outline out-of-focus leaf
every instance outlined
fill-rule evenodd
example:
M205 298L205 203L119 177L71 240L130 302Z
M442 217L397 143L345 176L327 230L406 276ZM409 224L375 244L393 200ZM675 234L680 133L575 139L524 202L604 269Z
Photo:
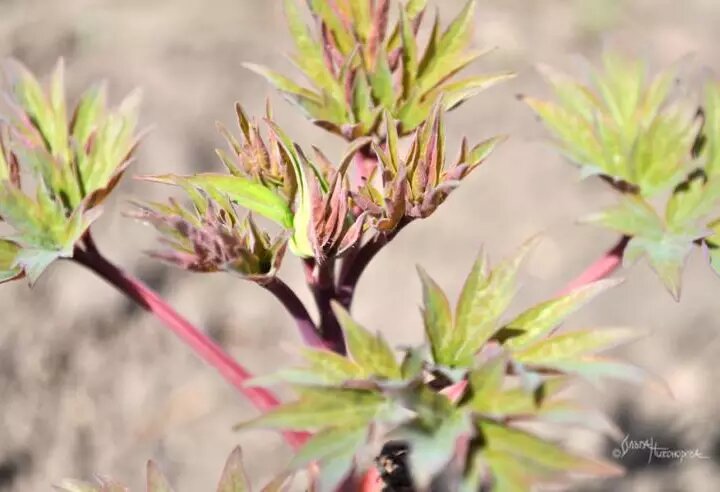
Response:
M641 236L635 237L629 242L624 255L624 264L630 264L642 256L646 256L651 266L663 282L666 287L677 301L680 296L682 271L687 257L693 246L694 236L676 236L669 233L659 239L647 238Z
M539 340L560 324L570 315L598 295L621 282L616 279L605 279L581 287L564 296L540 304L526 311L507 324L507 327L513 331L518 331L519 335L508 340L507 345L514 349L520 349Z
M571 360L592 353L612 348L618 345L623 344L641 335L635 330L624 328L599 328L597 329L567 332L550 337L529 345L513 355L519 362L541 364L558 360Z
M302 430L315 430L333 426L344 427L350 427L364 425L372 421L379 412L385 401L381 396L374 392L362 390L331 388L304 388L299 400L276 408L253 420L239 425L238 427L256 427Z
M412 28L405 12L401 9L400 16L400 24L402 44L403 84L403 95L406 99L410 97L411 91L415 90L415 81L417 77L418 63L417 49L416 42Z
M236 447L229 456L224 467L221 478L218 485L217 492L250 492L250 486L248 478L244 468L241 447Z
M307 28L302 22L295 0L285 0L284 4L290 32L295 42L298 52L294 59L307 77L320 87L327 91L330 97L338 101L343 101L343 92L338 82L330 71L325 63L321 46L315 42Z
M338 303L334 303L332 307L344 333L348 350L354 361L368 372L376 376L392 379L399 379L401 375L399 365L392 350L380 333L372 334L353 320L348 312Z
M152 461L149 461L147 465L147 492L172 492L172 489L167 480L156 464Z
M423 269L418 268L423 288L423 316L426 334L429 341L434 359L436 363L443 364L447 363L448 358L446 352L447 340L451 335L453 327L452 313L448 299L442 290L435 281L431 279Z
M392 109L395 101L395 92L393 84L392 75L389 65L387 54L384 49L381 48L377 57L374 71L369 74L369 77L372 89L372 94L382 107Z
M424 94L450 75L454 73L471 61L476 58L476 54L464 54L463 52L469 43L471 38L475 4L475 0L470 0L463 9L447 28L434 47L434 53L427 55L427 62L423 69L418 75L418 90L420 94Z
M83 482L74 480L64 480L54 486L53 488L60 492L102 492L99 486L98 486Z
M629 184L643 196L654 196L674 185L686 169L697 131L697 125L690 110L679 104L669 104L669 92L673 79L672 71L667 71L649 79L645 65L640 62L608 53L604 58L602 71L595 73L593 86L580 84L565 76L548 69L544 70L546 77L555 90L557 102L548 102L530 98L524 99L540 117L556 138L562 151L573 161L581 167L585 176L600 174Z
M433 429L428 429L412 424L404 425L392 433L392 437L401 439L409 444L411 451L409 455L413 479L418 487L422 488L427 486L435 475L443 469L454 456L459 438L470 434L472 426L466 413L458 411L446 417L438 427Z
M18 267L16 260L20 248L15 242L4 240L0 240L0 283L6 282L17 278L23 274L22 268Z
M640 368L623 363L594 356L586 356L570 360L559 360L543 363L542 367L561 371L570 374L574 374L580 376L594 384L598 384L604 379L615 379L637 384L646 382L649 378L648 374Z
M350 428L343 427L337 428L329 428L317 433L311 437L295 455L290 465L290 469L300 469L305 467L315 461L322 461L337 455L350 453L351 457L367 440L367 429L364 427Z
M609 463L574 455L566 451L559 446L524 431L488 422L482 422L481 429L483 435L487 441L487 448L494 452L508 453L520 462L527 462L531 466L538 466L561 473L569 473L607 477L616 476L622 472L621 468Z

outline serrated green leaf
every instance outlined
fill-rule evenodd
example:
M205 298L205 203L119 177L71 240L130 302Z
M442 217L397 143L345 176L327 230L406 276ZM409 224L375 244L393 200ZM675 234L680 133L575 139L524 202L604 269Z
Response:
M322 461L340 454L349 454L354 455L357 451L367 440L368 429L364 426L355 428L330 428L319 432L314 435L298 450L289 466L292 469L301 469L315 461Z
M294 59L305 75L319 87L327 91L330 98L337 102L343 101L344 91L325 63L322 49L320 45L314 41L310 33L300 17L300 13L294 0L285 0L284 5L290 31L295 43L298 52Z
M149 461L147 465L147 492L172 492L172 489L165 477L153 461Z
M64 480L52 487L60 492L102 492L99 486L94 485L84 482L73 480Z
M552 442L547 441L524 431L484 421L481 425L481 430L487 441L487 448L494 452L508 453L520 462L527 462L531 466L539 466L553 471L583 474L598 476L615 476L621 473L621 469L615 465L571 454Z
M82 95L75 112L71 131L73 137L81 147L85 147L90 137L97 127L98 123L104 116L106 104L106 88L103 84L90 89Z
M337 124L342 124L345 122L346 114L345 110L336 104L326 104L327 101L320 95L299 85L290 79L274 71L260 65L249 63L244 63L243 66L263 77L278 90L285 95L294 104L301 108L308 118L327 121Z
M583 219L583 222L602 226L621 233L625 235L659 239L663 234L664 226L663 221L657 214L652 206L641 197L633 195L622 195L619 204L598 214L594 214Z
M440 287L427 274L423 269L418 268L418 272L422 283L423 291L423 316L426 335L429 341L434 361L439 364L450 364L454 354L448 353L448 340L452 335L453 323L451 310L449 302L446 296Z
M392 350L380 333L374 335L354 321L346 310L338 303L334 301L332 308L344 333L348 351L355 362L367 372L376 376L392 379L401 379L400 367Z
M587 356L573 360L559 360L543 363L541 367L557 370L569 374L578 375L594 384L598 384L604 379L610 378L637 384L642 383L648 380L648 374L640 368L627 364L594 356Z
M433 100L435 95L444 94L443 105L445 111L449 111L456 108L469 99L497 84L511 79L515 77L515 73L501 73L497 74L493 74L476 76L463 80L449 83L439 86L426 96L428 100Z
M667 204L665 216L669 230L677 233L694 232L698 228L696 222L711 212L717 205L720 198L720 181L716 180L708 181L706 177L698 173L689 177L675 189Z
M409 20L405 11L401 9L400 14L400 28L402 43L402 51L403 79L402 77L403 97L406 99L410 98L411 93L415 90L415 82L417 75L418 65L417 48L414 34Z
M365 132L371 126L373 118L373 113L370 108L372 104L371 95L371 90L366 75L363 70L358 70L354 79L351 106L354 116L355 122L361 124Z
M372 372L347 357L341 355L331 351L314 349L304 349L302 352L303 358L308 362L310 370L322 377L329 382L339 383L350 380L363 379L370 376Z
M381 47L377 55L374 70L369 74L369 78L372 89L373 96L379 105L390 111L394 109L395 95L391 69L390 70L387 52Z
M419 73L417 81L419 94L425 94L449 76L462 68L475 59L477 55L463 53L471 38L475 4L475 0L470 0L459 14L451 23L438 41L436 46L431 45L435 52L428 55L425 70Z
M453 340L451 353L457 363L465 363L496 333L499 328L497 324L500 317L508 307L515 293L517 273L523 261L540 239L535 237L524 245L516 255L502 262L489 274L487 260L481 255L476 262L463 287L456 309L456 321L452 336Z
M508 340L506 344L514 350L524 348L540 339L559 326L566 318L598 295L622 282L616 279L604 279L581 287L561 297L540 304L522 313L506 326L513 331L518 331L519 335Z
M507 136L497 136L486 140L478 144L469 151L466 162L471 170L486 160L496 147L507 140Z
M256 419L246 423L241 424L236 428L249 427L256 427L299 430L314 430L329 427L355 427L368 424L379 414L385 402L384 398L378 394L373 392L362 390L331 388L304 388L301 392L301 396L299 400L277 407Z
M353 49L356 43L351 32L348 31L342 20L337 16L335 11L331 5L327 0L311 0L309 3L311 10L327 24L333 35L334 39L337 43L339 48L343 55L348 55Z
M693 246L694 236L677 236L668 233L659 238L634 237L627 245L624 257L624 263L629 264L642 256L646 256L651 266L663 282L666 287L677 301L680 296L681 280L682 272L686 259Z
M530 345L514 354L514 358L520 362L540 364L557 360L569 360L600 351L609 349L638 337L640 334L635 330L624 328L600 328L596 329L568 332L553 336Z
M496 357L488 361L478 368L471 371L468 376L468 380L472 391L472 398L468 405L475 407L478 405L482 405L491 400L499 393L502 388L505 375L507 362L504 357Z
M250 492L251 488L249 482L243 463L242 451L240 447L236 447L229 456L224 467L221 478L218 485L217 492Z
M702 153L705 160L705 170L709 177L714 177L720 174L720 83L716 82L710 82L705 89L704 108L705 118L703 132L705 136L704 148Z
M17 266L16 258L21 248L15 242L0 239L0 283L6 282L17 278L22 275L22 268Z

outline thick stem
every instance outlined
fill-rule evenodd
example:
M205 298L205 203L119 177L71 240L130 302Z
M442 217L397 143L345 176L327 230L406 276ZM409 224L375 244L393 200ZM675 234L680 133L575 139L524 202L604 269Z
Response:
M322 340L314 323L303 303L289 286L279 278L275 277L262 286L273 294L279 300L294 319L302 337L306 344L315 348L327 348L326 343Z
M345 308L349 310L352 304L357 285L362 275L367 267L374 258L382 249L385 246L396 237L399 232L411 221L403 220L398 225L396 229L390 233L377 235L357 250L357 252L343 262L338 281L337 292L338 300Z
M243 394L260 410L267 411L279 405L279 401L266 389L246 387L244 383L253 376L207 335L195 327L172 308L154 292L137 279L118 268L97 252L93 245L84 251L77 248L73 259L89 269L115 287L144 309L152 314L179 337L204 361L213 367L231 384ZM285 437L288 443L296 449L305 441L305 434L286 432Z
M305 261L306 277L307 283L313 294L319 313L319 332L326 345L335 352L341 354L346 354L344 335L339 323L332 309L332 301L338 298L334 279L335 275L334 260L329 258L326 263L318 263L311 259Z
M631 238L628 236L623 236L616 245L591 265L576 278L566 285L560 293L560 295L566 294L578 288L588 284L607 277L620 267L625 249Z

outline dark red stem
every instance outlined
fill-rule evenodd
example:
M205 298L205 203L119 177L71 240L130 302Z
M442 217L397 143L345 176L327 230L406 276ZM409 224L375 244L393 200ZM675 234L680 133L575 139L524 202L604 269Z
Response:
M243 384L253 376L206 334L198 329L178 313L154 292L137 279L123 271L99 254L92 244L86 250L76 249L73 259L89 269L118 289L141 307L155 316L184 342L204 361L213 367L231 384L243 394L260 410L267 411L279 405L279 401L267 389L247 387ZM285 437L288 443L296 448L304 442L305 434L286 432Z
M578 288L588 284L607 277L621 266L624 252L631 238L628 236L623 236L616 245L591 265L576 278L569 283L564 288L559 294L564 295Z
M344 335L339 323L332 309L332 301L338 298L335 283L334 259L329 259L323 263L319 263L312 259L305 259L305 265L306 281L313 295L319 314L319 331L322 338L328 348L339 354L346 354Z
M396 229L390 233L384 234L378 234L357 250L354 254L343 261L338 281L337 290L338 301L347 309L349 310L352 304L357 285L362 275L369 264L382 249L385 246L396 237L399 232L411 221L404 220L398 224Z
M324 340L319 336L318 331L310 315L302 302L288 285L280 279L276 277L263 285L263 287L274 295L279 300L294 319L302 337L306 344L315 348L329 348Z

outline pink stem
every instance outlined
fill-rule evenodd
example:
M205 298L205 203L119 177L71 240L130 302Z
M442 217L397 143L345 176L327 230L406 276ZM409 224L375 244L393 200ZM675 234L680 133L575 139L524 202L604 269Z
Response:
M118 268L90 247L86 252L77 248L74 259L91 270L126 295L144 309L152 314L162 322L182 340L204 361L213 367L231 384L243 394L260 410L267 411L279 405L277 398L270 392L261 388L247 387L243 384L253 375L237 362L206 334L198 329L178 313L154 292L137 279ZM294 448L298 447L306 440L306 434L287 432L283 434L287 442Z
M630 240L629 236L623 236L617 244L567 285L562 290L558 295L564 295L578 288L588 284L607 277L617 270L621 265L624 252Z

